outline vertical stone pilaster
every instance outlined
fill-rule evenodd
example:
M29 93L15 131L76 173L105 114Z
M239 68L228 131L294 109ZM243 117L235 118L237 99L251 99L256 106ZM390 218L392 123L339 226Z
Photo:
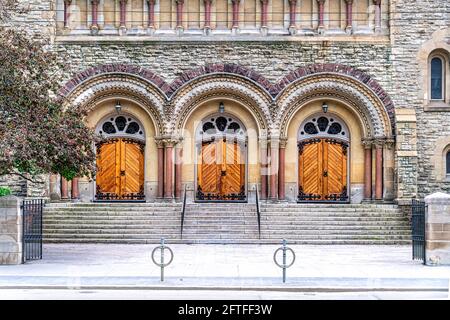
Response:
M184 0L175 0L176 6L176 30L178 35L182 35L184 30L183 23L183 14Z
M68 190L68 181L63 177L61 177L61 199L69 199Z
M148 33L151 35L153 35L155 30L155 20L154 16L155 10L155 6L156 0L147 0L148 10L148 25L147 23Z
M158 177L157 194L157 198L162 199L164 196L164 169L165 165L164 156L164 142L160 139L155 139L157 146L157 153Z
M182 174L183 154L183 149L181 143L178 143L175 148L175 198L180 199L182 196Z
M61 186L58 180L58 175L56 174L51 174L49 178L50 198L52 200L60 200L61 198Z
M384 145L384 151L383 149L384 159L383 174L384 190L383 199L387 201L393 201L395 198L395 186L394 182L395 168L395 162L394 145L395 143L393 139L387 139Z
M205 15L204 32L205 35L209 35L211 30L211 10L212 0L204 0L204 5L205 9L204 14Z
M125 35L127 30L126 25L126 9L127 1L129 0L119 0L120 10L120 20L119 31L119 35Z
M239 10L240 0L231 0L232 4L232 34L237 34L239 31Z
M372 141L369 139L365 139L363 143L365 149L364 160L364 200L371 200L372 198Z
M74 199L79 199L79 178L76 178L76 177L72 179L71 184L72 185L71 192L71 198Z
M382 200L383 198L383 142L381 141L376 140L375 143L375 199L378 200Z
M280 139L279 150L279 160L278 181L278 199L281 200L285 200L285 154L287 142L287 138L282 138Z
M324 8L325 0L317 0L318 6L318 28L317 30L318 34L324 34L325 29L324 22Z
M260 138L259 142L260 154L260 166L261 188L261 199L265 200L268 196L268 187L267 183L268 183L267 179L268 175L268 158L267 141L265 137L261 138Z
M292 35L296 34L297 30L296 25L296 12L297 0L289 0L289 14L290 18L289 29L289 33Z
M353 17L352 16L353 0L345 0L346 4L346 28L345 30L347 34L351 34L352 32Z
M64 0L64 29L69 28L68 24L69 14L69 8L72 2L72 0Z
M397 180L397 202L401 205L410 205L411 199L412 198L417 196L418 159L417 150L416 113L414 109L399 109L401 108L395 110L396 114L396 141L395 152L396 156L395 161L395 165L397 172L396 178Z
M268 23L267 19L268 11L268 6L269 0L260 0L261 4L261 34L263 35L267 35L268 33Z
M380 33L381 31L381 0L373 0L373 4L375 5L375 33Z
M23 229L22 214L22 210L20 209L21 201L18 197L11 196L0 197L0 265L14 265L21 264L23 256L22 239Z
M279 158L279 146L280 142L278 137L271 137L270 142L270 188L269 193L270 191L270 199L274 201L278 200L278 189L277 182L278 184Z
M100 2L100 0L91 0L92 10L92 16L91 33L93 35L97 35L99 30L98 19L98 6Z

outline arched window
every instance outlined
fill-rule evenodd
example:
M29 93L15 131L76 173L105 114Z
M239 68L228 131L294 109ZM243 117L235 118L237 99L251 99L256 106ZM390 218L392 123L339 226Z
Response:
M115 115L109 116L99 123L95 132L106 138L115 137L127 137L136 139L141 140L145 140L145 135L143 127L138 120L130 116L125 114Z
M431 100L444 100L444 89L445 69L444 60L440 57L436 56L431 59L430 66L430 73L431 75L430 84Z
M450 176L450 151L448 151L446 155L446 175L449 176Z

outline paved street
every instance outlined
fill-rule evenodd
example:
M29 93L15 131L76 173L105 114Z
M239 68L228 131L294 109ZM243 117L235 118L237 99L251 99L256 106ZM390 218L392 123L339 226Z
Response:
M450 266L424 266L418 261L411 261L411 246L331 246L293 245L297 257L295 264L287 270L288 280L284 285L281 280L281 270L273 263L273 252L279 246L269 245L170 245L175 255L173 262L165 271L166 281L160 282L160 270L150 261L150 253L155 245L125 245L70 244L58 245L44 245L44 259L17 266L0 266L0 299L54 298L85 299L95 298L116 299L132 298L137 299L216 299L434 299L447 299L450 277Z

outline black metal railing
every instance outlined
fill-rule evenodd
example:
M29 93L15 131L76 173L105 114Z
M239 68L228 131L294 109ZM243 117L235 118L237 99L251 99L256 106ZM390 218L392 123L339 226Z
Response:
M257 215L258 229L259 239L261 239L261 218L260 207L259 200L258 187L256 184L256 203Z
M23 200L22 204L23 222L23 233L22 237L23 249L23 264L28 260L33 260L42 259L42 215L44 203L44 199L33 199L31 200Z
M186 184L184 190L183 202L181 214L181 227L180 234L182 240L183 234L183 228L185 215L186 199Z
M412 203L411 207L412 217L411 225L412 229L412 260L422 260L424 265L426 263L426 255L425 248L426 244L425 231L425 219L426 207L425 202L412 199Z

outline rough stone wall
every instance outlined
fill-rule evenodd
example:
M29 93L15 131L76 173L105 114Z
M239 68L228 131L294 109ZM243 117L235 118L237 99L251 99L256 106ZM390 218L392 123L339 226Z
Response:
M435 173L435 165L432 160L436 152L436 141L441 137L450 136L450 112L424 112L423 84L420 80L421 61L417 59L418 53L424 43L431 40L435 32L450 27L450 2L446 0L427 1L423 0L391 0L391 29L393 81L393 85L389 92L397 108L408 108L415 109L417 120L417 147L418 153L417 160L410 158L400 160L408 162L408 169L403 171L405 181L417 181L418 198L422 198L426 195L440 190L449 192L450 188L450 182L440 182ZM405 192L412 192L415 186L406 187ZM448 82L445 87L450 90ZM400 166L404 165L400 162Z
M319 36L305 41L243 42L207 42L201 41L177 42L144 42L139 40L116 42L73 41L61 42L54 38L55 28L54 0L20 0L30 6L31 11L27 14L20 15L15 21L40 36L50 35L55 42L53 49L61 54L61 59L68 61L67 80L75 73L96 65L120 62L145 66L169 82L185 71L209 63L239 63L260 73L274 83L290 71L302 66L315 63L338 63L358 68L373 76L392 98L396 108L415 109L417 118L417 157L404 158L396 156L396 172L399 176L397 180L406 182L399 191L408 196L417 194L421 197L437 190L450 191L450 182L440 182L433 173L434 167L431 159L435 153L435 146L437 138L450 135L450 112L425 112L423 101L419 94L421 90L421 83L418 79L420 64L417 60L417 53L424 42L429 41L437 30L449 27L450 2L446 0L390 0L390 39L380 38L371 40L339 41L322 41Z

